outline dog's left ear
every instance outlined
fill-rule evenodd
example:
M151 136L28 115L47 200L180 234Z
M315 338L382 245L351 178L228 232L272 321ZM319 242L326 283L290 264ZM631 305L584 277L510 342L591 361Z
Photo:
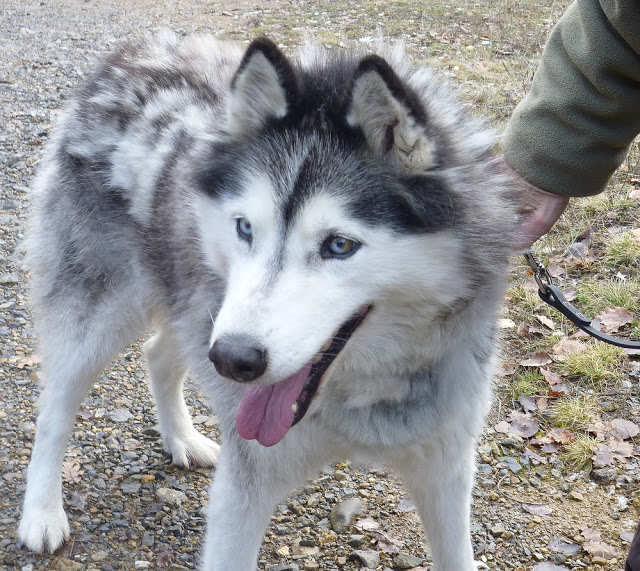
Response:
M233 136L243 136L248 135L265 126L268 120L285 118L294 103L298 93L295 74L291 65L285 56L271 40L263 37L255 40L250 44L245 53L231 85L231 93L227 108L226 131Z
M428 136L425 111L415 94L405 86L388 63L381 57L371 54L361 60L354 73L346 107L345 119L350 126L360 128L363 132L368 144L378 155L403 168L415 172L425 171L435 166L435 157L436 143Z

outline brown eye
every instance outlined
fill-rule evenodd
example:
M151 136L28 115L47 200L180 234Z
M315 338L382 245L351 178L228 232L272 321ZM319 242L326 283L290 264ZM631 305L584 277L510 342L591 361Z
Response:
M356 252L360 245L358 242L343 236L335 235L337 236L330 236L323 242L320 253L323 259L335 258L340 259L348 258Z

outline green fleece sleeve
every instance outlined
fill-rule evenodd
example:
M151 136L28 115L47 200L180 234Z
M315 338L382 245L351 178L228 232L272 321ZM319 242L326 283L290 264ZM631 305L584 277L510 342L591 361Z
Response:
M604 189L610 177L626 156L629 146L640 131L640 0L576 0L567 10L552 32L544 50L541 63L535 74L530 92L516 108L503 137L503 152L508 163L529 182L542 189L565 196L584 196L596 194Z

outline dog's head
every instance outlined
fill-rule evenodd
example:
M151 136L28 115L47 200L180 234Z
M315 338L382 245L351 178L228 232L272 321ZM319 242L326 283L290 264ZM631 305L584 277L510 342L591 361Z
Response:
M268 446L277 443L304 415L327 370L345 372L344 362L357 363L360 370L387 375L402 368L401 358L407 347L384 354L390 343L418 345L451 306L471 295L473 279L461 269L467 248L464 230L468 206L459 191L451 188L452 173L469 161L486 162L490 141L469 128L469 147L476 155L463 157L445 125L458 119L435 115L432 102L427 105L384 59L376 55L363 57L313 56L313 64L291 63L273 43L261 38L249 46L232 83L221 140L213 144L201 177L200 230L206 261L226 282L226 293L212 331L210 357L220 375L248 385L235 421L240 435Z

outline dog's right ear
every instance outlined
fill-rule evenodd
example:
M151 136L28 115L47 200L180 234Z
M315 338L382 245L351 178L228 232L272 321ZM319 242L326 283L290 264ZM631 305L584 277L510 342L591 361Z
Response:
M242 137L249 135L265 126L268 121L285 117L296 100L298 92L295 74L291 65L285 56L271 40L263 37L255 40L248 47L232 82L226 117L226 131L232 136Z

